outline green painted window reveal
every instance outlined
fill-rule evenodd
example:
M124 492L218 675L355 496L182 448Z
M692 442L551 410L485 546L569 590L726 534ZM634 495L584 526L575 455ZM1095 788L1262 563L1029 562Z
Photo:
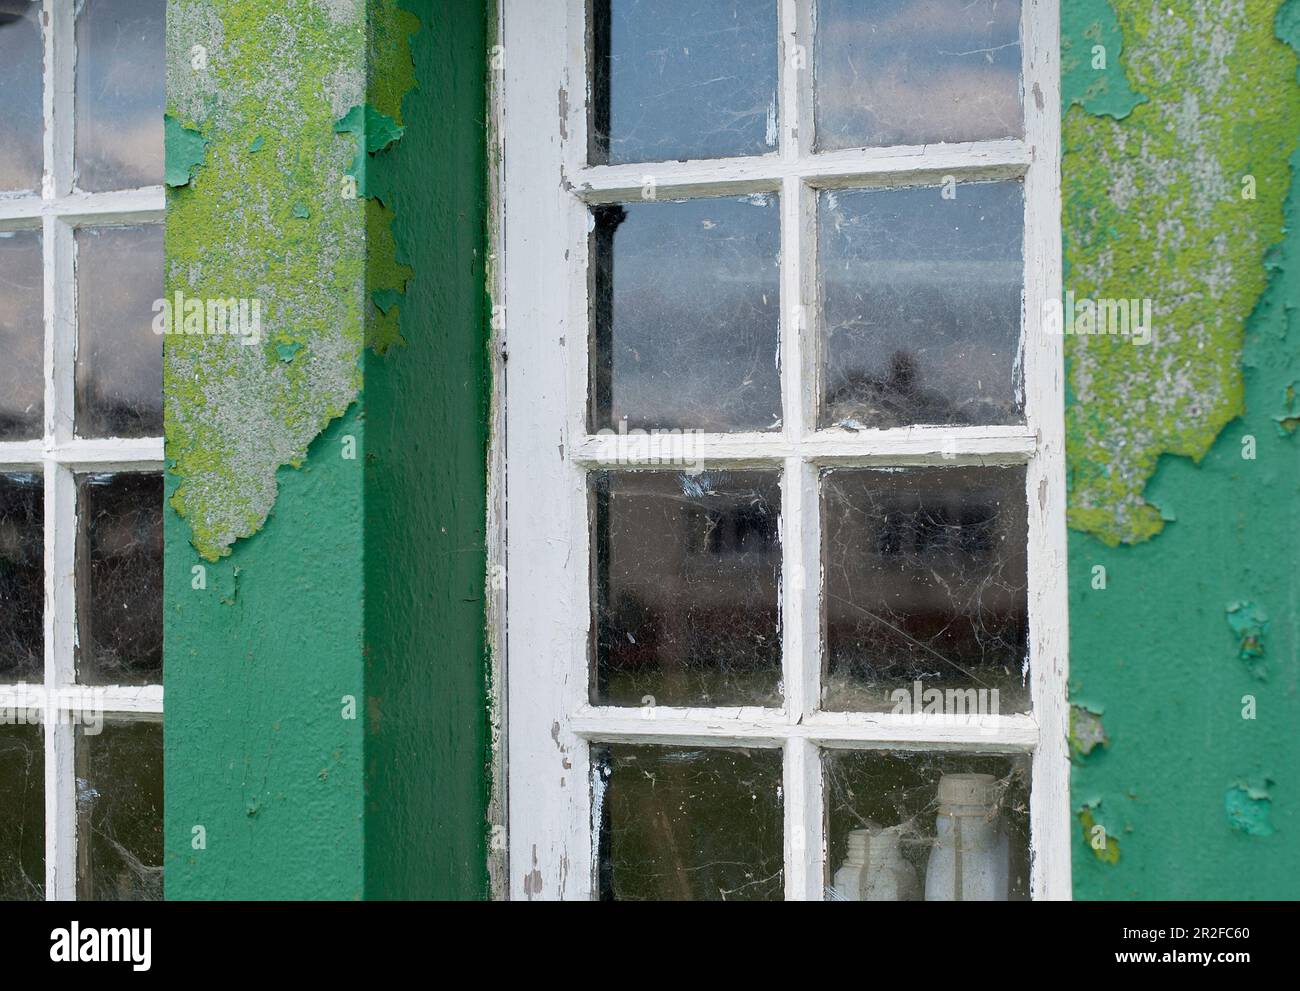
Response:
M163 892L163 462L162 343L152 326L163 292L163 102L164 0L88 0L81 2L4 0L0 8L0 289L0 730L0 899L160 899Z

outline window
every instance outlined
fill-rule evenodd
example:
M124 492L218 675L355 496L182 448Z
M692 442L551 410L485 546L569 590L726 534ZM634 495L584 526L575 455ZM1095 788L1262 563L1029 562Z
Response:
M1042 318L1060 292L1057 7L1051 0L584 0L550 4L505 0L501 28L501 298L505 303L506 695L509 890L513 898L931 899L1068 898L1070 886L1066 735L1062 351Z
M0 279L0 702L0 899L160 899L162 890L162 340L152 332L153 302L163 297L163 0L0 0Z

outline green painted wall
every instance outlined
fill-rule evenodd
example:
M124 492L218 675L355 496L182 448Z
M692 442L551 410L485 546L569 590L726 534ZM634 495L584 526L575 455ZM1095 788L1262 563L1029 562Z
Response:
M1143 348L1121 337L1067 337L1069 397L1071 693L1076 741L1072 794L1075 813L1074 886L1078 898L1293 898L1300 894L1300 761L1297 647L1300 642L1300 460L1295 389L1300 382L1300 209L1293 187L1300 130L1300 3L1295 0L1191 0L1174 4L1144 0L1063 0L1064 220L1066 287L1079 297L1150 298L1154 304L1154 343ZM1095 45L1104 46L1107 65L1094 68Z
M391 192L396 259L414 272L401 307L400 331L405 344L366 361L367 452L365 477L367 690L372 718L367 748L366 896L370 897L486 897L488 769L487 657L484 643L489 389L488 310L485 294L487 21L483 0L438 0L411 4L424 23L410 46L419 85L404 96L405 137L375 162L378 187Z
M166 893L169 898L483 897L486 892L486 746L484 616L487 366L484 285L486 16L482 0L170 0L168 11L168 290L193 298L248 298L262 304L258 341L204 332L165 339L169 511L166 520Z

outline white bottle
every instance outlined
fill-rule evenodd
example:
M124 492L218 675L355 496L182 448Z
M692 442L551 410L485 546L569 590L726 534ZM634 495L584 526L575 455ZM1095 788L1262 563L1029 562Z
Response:
M865 828L853 830L847 836L847 856L835 874L833 882L834 896L839 900L862 901L901 901L916 900L919 894L919 885L915 868L903 858L899 846L899 832L897 827L883 829L873 822L868 822Z
M1008 899L1009 861L1009 843L1000 818L994 776L987 774L950 774L941 776L938 787L939 812L936 821L936 835L928 863L925 884L925 899L931 901L995 901Z

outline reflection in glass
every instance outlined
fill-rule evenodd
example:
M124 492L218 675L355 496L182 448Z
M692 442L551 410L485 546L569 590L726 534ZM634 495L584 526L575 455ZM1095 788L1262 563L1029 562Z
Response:
M76 365L76 434L82 437L129 437L162 435L162 337L153 332L154 302L163 297L163 228L159 225L85 228L76 230L78 341Z
M43 901L45 891L44 824L44 748L42 726L25 718L8 724L0 724L0 901Z
M953 716L1028 711L1027 516L1024 468L951 467L907 469L829 469L822 473L824 641L826 672L823 698L826 709L924 712L929 689L940 690Z
M44 551L43 528L44 506L42 477L35 474L0 474L0 684L43 682L44 656Z
M43 162L43 123L42 92L43 48L40 21L41 4L26 0L0 0L0 192L34 192L40 187ZM5 269L0 262L0 274Z
M41 438L43 431L44 391L44 338L43 315L42 237L39 230L0 231L0 442ZM0 123L5 114L0 110ZM0 144L0 157L5 153Z
M87 0L80 5L76 21L75 146L77 188L91 192L161 185L163 178L163 137L165 38L165 0Z
M592 0L592 107L590 164L611 164L727 157L762 154L777 148L777 111L778 39L776 0Z
M778 362L779 318L779 209L776 195L755 195L750 197L606 206L593 208L591 299L591 429L630 428L724 431L776 429L782 420Z
M76 727L77 886L78 899L126 901L161 900L163 887L163 774L162 723L160 718L109 717Z
M1022 137L1020 0L818 0L815 51L816 93L815 106L816 148L820 150Z
M974 754L939 752L824 750L823 755L827 831L826 894L830 901L962 901L1027 900L1030 881L1028 801L1030 766L1028 755Z
M782 756L780 749L730 749L610 744L592 746L593 825L598 829L598 881L601 900L779 900L784 898Z
M822 191L818 207L823 377L820 425L861 429L923 424L999 424L1023 422L1023 391L1020 359L1023 298L1023 187L1016 181L958 183L950 186Z
M781 503L778 471L749 470L684 473L657 471L597 471L590 476L593 516L594 703L624 705L778 705L780 701L781 646L778 596L781 566L778 524Z
M157 684L162 682L162 523L163 483L158 473L78 474L77 611L79 633L77 656L78 682L85 684Z

